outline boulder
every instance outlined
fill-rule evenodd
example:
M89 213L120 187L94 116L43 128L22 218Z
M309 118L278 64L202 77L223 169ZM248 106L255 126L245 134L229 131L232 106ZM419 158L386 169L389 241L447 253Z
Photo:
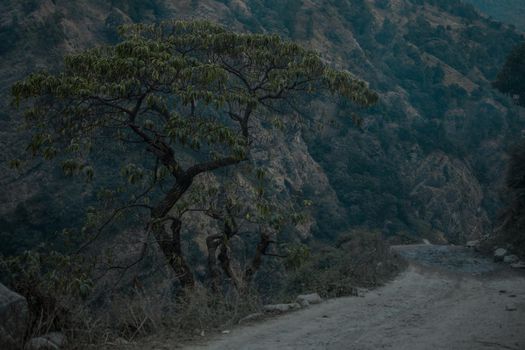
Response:
M275 312L280 313L290 311L292 310L301 308L300 304L296 303L291 303L289 304L274 304L264 305L263 307L264 311L269 312Z
M49 339L42 336L43 337L39 337L33 338L26 344L25 350L58 350L61 348L60 347L51 341Z
M525 261L518 261L518 262L511 264L512 269L513 268L520 269L525 269Z
M499 248L494 251L494 261L498 262L499 261L503 261L504 257L508 254L508 251L506 249L502 248Z
M0 349L13 349L22 348L25 334L27 329L28 317L28 305L26 299L22 296L10 290L2 284L0 282Z
M296 304L297 303L303 307L307 307L311 304L317 304L322 302L322 298L320 297L318 293L313 293L309 294L299 295L296 300Z
M517 308L516 304L507 304L505 307L506 311L516 311L517 309Z
M478 240L472 240L474 241L469 241L466 243L466 247L471 249L478 250L480 245L480 241Z
M515 255L506 255L503 260L505 263L512 264L517 263L519 261L519 257Z

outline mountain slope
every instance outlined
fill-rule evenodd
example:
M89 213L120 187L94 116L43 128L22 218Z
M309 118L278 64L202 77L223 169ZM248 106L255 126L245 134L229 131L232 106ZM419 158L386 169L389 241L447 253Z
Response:
M368 81L381 95L381 102L371 110L357 111L347 104L328 109L326 104L307 105L303 111L310 121L310 128L271 136L275 151L265 157L276 182L276 188L290 197L295 193L314 202L310 224L301 229L301 236L331 239L353 227L362 226L380 230L390 236L428 237L436 241L459 242L488 233L499 208L498 189L504 167L507 147L519 138L520 131L525 128L524 115L509 99L496 93L490 85L506 55L523 37L512 30L482 17L458 0L361 0L345 1L297 0L284 2L273 0L111 1L78 1L52 0L20 2L12 0L0 4L0 37L6 38L0 51L0 90L4 97L0 118L0 131L5 152L0 161L1 182L0 232L11 240L10 249L21 247L20 237L30 245L66 225L79 225L84 204L90 201L92 188L76 185L46 164L30 169L22 177L7 168L7 161L20 153L20 136L15 132L18 121L5 102L9 84L37 68L55 66L62 54L116 39L116 25L132 21L153 21L169 18L207 18L239 30L277 33L321 51L326 59L335 66L348 69ZM361 120L359 128L352 120Z
M525 2L518 0L465 0L465 2L471 3L483 13L499 21L509 24L515 25L520 31L525 31Z

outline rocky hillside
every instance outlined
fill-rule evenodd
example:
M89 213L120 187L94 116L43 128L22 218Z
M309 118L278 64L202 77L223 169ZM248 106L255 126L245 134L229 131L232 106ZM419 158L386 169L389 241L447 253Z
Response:
M0 109L0 141L4 150L0 160L0 235L6 251L14 251L25 244L32 245L65 226L79 224L84 206L91 201L92 186L75 185L47 164L33 164L21 174L8 169L8 161L22 152L17 117L7 105L7 93L11 83L36 69L56 66L64 53L117 40L116 27L125 22L154 21L170 18L206 18L241 31L274 32L320 51L332 65L348 69L368 81L381 95L381 102L371 110L357 111L347 104L328 109L324 104L311 105L303 111L311 123L303 130L290 130L284 135L273 135L272 144L279 145L273 153L264 155L278 189L288 196L297 194L314 202L310 223L300 230L303 237L332 238L352 227L363 226L382 230L386 235L421 236L438 241L460 242L489 232L500 206L498 196L508 146L518 139L525 126L525 115L506 98L493 91L490 85L506 55L524 37L506 26L483 17L458 0L296 0L283 2L275 0L114 0L110 2L99 0L8 0L0 3L0 88L3 104Z

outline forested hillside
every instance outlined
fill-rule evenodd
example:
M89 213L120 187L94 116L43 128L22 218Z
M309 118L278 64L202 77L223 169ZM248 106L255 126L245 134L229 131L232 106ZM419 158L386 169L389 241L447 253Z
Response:
M515 25L520 31L525 31L525 2L518 0L465 0L465 2L473 4L476 7L483 13L505 23Z
M204 0L180 1L155 0L145 1L11 1L0 4L0 76L3 105L1 110L2 162L0 225L4 251L10 252L35 244L65 227L82 225L84 207L94 199L92 191L97 184L79 185L64 177L59 169L37 163L19 173L9 169L8 162L23 152L20 134L16 133L19 121L8 105L7 96L11 84L37 68L58 66L63 53L118 40L117 26L123 23L142 21L152 22L170 18L207 18L237 30L278 34L320 51L331 65L348 70L370 82L370 87L380 92L380 101L372 110L360 111L344 104L332 109L318 103L300 111L309 117L309 125L301 129L289 129L282 135L272 135L274 144L283 144L283 140L292 140L291 145L270 152L265 158L275 181L274 187L285 195L312 201L309 223L300 229L300 237L334 238L351 228L364 227L381 230L388 236L426 237L436 241L460 242L488 233L500 207L499 190L508 147L516 141L525 125L523 113L506 97L493 90L491 84L509 51L524 38L505 25L481 17L469 6L457 0L374 0L333 1L297 0L284 2L271 0L223 1ZM109 169L107 178L99 176L101 183L112 181Z

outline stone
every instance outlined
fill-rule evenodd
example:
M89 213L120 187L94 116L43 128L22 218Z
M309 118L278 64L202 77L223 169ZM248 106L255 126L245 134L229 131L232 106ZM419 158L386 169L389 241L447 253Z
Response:
M518 261L518 262L511 264L512 269L513 268L520 269L525 269L525 261Z
M59 332L53 332L31 339L26 345L26 350L53 350L62 348L66 343L66 338L64 334Z
M245 317L240 320L239 319L239 324L243 324L244 323L258 320L264 317L264 314L262 313L254 313Z
M494 259L496 262L503 261L504 257L508 254L507 250L503 248L499 248L494 251Z
M516 305L514 304L508 304L507 306L506 304L505 310L508 311L516 311L517 309Z
M320 297L318 293L310 293L312 294L307 294L299 295L296 299L296 303L300 304L301 306L306 307L310 305L311 304L317 304L322 302L322 298Z
M44 337L35 337L37 338L32 338L26 345L25 350L60 350L59 346L58 346L48 339Z
M11 349L22 348L25 334L27 329L28 318L29 314L27 301L24 297L12 291L0 283L0 349Z
M510 264L517 263L519 260L518 256L514 255L508 255L504 257L503 261L506 263Z
M301 308L301 305L297 303L290 303L288 304L274 304L264 305L263 307L264 311L269 312L275 312L280 313L290 311L292 310Z

